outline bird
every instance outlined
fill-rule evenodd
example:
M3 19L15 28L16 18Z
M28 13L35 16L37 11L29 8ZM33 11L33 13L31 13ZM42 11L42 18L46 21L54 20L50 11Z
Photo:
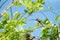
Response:
M35 20L40 23L43 21L38 18Z
M38 18L35 20L42 25L43 28L45 26L42 24L42 20L41 20Z

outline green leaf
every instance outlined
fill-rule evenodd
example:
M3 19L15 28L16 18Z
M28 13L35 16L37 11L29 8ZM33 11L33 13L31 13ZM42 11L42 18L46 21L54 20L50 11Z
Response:
M60 16L56 16L56 19L57 21L60 20Z
M14 19L18 19L20 17L20 13L16 12L15 11L14 18Z
M50 22L49 23L48 18L46 18L43 22L43 24L49 24Z
M17 20L11 20L7 21L7 25L8 24L11 26L16 26L17 24Z
M17 23L18 23L19 26L23 26L27 23L24 21L28 19L26 18L23 18L19 19Z
M34 31L29 29L24 31L26 32L24 33L28 33L27 34L32 32Z
M13 3L13 7L14 6L20 7L21 5L20 1L19 3L20 0L17 0L17 1Z
M21 21L27 20L27 18L21 18Z
M40 26L40 23L38 22L37 21L36 26Z
M25 9L24 12L27 13L29 11Z
M9 20L10 18L10 16L8 12L5 12L2 18L2 21Z
M3 27L2 23L0 21L0 29L4 28Z

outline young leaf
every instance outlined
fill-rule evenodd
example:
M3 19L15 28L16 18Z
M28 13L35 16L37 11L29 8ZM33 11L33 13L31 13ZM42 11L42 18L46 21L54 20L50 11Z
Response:
M20 13L16 12L15 11L14 18L14 19L18 19L20 17Z

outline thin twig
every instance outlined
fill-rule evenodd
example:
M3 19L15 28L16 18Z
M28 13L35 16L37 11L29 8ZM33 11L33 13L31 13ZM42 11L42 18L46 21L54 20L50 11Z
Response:
M56 15L60 16L60 15L53 11L55 9L50 9L52 10L47 10L49 11ZM45 6L47 9L49 8L45 5Z
M11 17L12 20L13 18L13 16L12 7L10 7Z
M13 3L11 2L7 7L2 10L2 12L0 12L1 16L2 17L4 13L4 12L10 8L15 1L16 3L16 0L14 0L14 2Z
M0 7L1 8L8 0L7 0L4 2L3 3Z

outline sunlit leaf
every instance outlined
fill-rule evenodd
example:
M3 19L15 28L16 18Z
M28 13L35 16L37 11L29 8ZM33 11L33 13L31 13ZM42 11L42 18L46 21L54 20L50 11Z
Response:
M18 19L20 17L20 13L16 12L15 11L14 18L14 19Z

